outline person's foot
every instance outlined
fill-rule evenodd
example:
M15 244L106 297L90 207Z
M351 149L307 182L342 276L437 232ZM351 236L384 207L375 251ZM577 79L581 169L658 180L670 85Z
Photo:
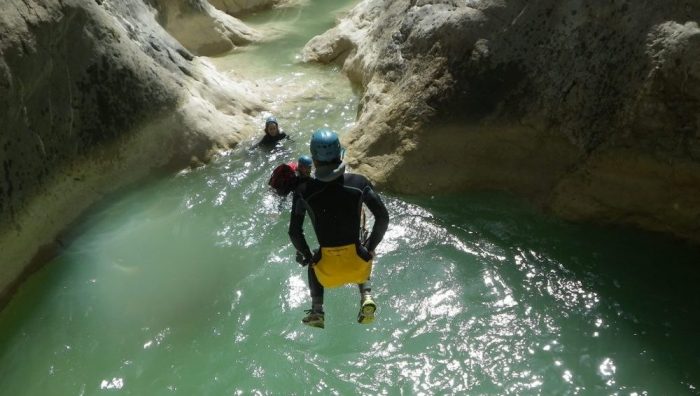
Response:
M372 299L370 295L366 295L362 298L360 310L358 314L358 323L363 324L370 324L374 321L376 308L376 304Z
M308 310L305 310L306 316L302 319L302 323L312 327L323 328L325 327L324 322L324 312L320 311L316 311L312 309Z

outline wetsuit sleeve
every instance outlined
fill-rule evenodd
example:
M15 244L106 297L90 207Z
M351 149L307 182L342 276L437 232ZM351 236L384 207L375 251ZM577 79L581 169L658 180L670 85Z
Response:
M389 218L388 212L383 202L377 193L373 190L371 185L368 185L365 189L364 198L364 202L370 210L374 217L375 221L366 248L370 251L374 251L383 238L388 228Z
M257 143L252 146L254 148L255 148L269 144L269 140L268 136L270 135L265 134Z
M310 249L306 240L305 239L303 229L303 224L306 212L304 204L300 195L296 192L294 193L291 215L288 233L292 243L298 252L300 252L305 258L310 259L312 256Z

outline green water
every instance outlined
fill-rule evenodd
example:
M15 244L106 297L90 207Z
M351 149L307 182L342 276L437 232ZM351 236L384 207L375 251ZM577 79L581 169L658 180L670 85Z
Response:
M308 8L271 11L254 16L257 25L288 27L293 19L300 29L289 43L281 39L214 62L220 67L240 67L230 73L256 73L261 84L277 84L281 94L269 98L282 127L298 139L271 153L238 148L205 167L156 180L111 198L96 208L73 231L62 254L29 280L0 315L0 395L84 395L107 394L146 395L353 394L684 395L700 394L700 344L696 317L700 309L698 293L700 250L655 235L569 224L543 216L513 197L486 193L438 197L403 197L383 193L392 220L380 249L372 280L379 309L376 324L366 327L355 323L358 300L354 286L327 291L325 330L304 327L299 321L309 304L303 271L293 260L293 250L286 234L290 202L271 195L264 184L273 166L306 152L308 132L323 124L345 132L353 123L357 101L346 81L335 70L296 64L295 55L306 39L330 26L332 19L318 16L348 5L348 1L316 1ZM324 89L334 94L314 96L310 90L284 90L286 84ZM276 61L259 69L249 65L263 59Z

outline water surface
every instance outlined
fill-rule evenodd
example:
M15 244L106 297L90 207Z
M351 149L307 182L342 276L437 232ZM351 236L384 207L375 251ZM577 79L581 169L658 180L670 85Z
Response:
M333 11L347 8L351 1L313 1L307 8L274 10L252 16L253 26L291 31L295 34L214 61L221 69L279 88L267 98L282 127L295 139L270 152L246 149L250 141L204 167L155 180L114 196L97 207L72 231L64 252L27 282L0 316L0 388L3 395L91 395L98 394L157 395L304 394L679 395L700 393L700 346L695 318L700 309L697 291L700 250L657 235L565 223L542 214L513 197L489 193L426 197L395 196L381 191L391 214L391 225L381 246L372 280L379 309L376 324L367 327L355 323L359 300L355 286L327 291L325 330L304 327L300 322L309 304L304 271L293 261L294 253L286 233L291 202L270 194L265 183L273 167L307 152L309 132L324 125L345 133L354 122L358 98L336 68L301 65L296 58L303 43L333 24Z

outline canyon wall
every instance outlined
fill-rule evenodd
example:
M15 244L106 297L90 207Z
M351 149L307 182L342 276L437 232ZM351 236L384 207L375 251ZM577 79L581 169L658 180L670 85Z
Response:
M259 130L252 116L263 108L249 85L222 76L209 64L178 43L158 22L164 19L162 12L149 1L14 0L0 4L0 301L4 301L18 281L31 270L30 261L41 262L60 244L59 234L88 207L116 189L163 170L174 170L207 160L216 150L232 146Z
M700 3L681 0L606 1L550 0L533 2L524 0L406 1L363 1L333 29L311 40L303 51L306 61L338 64L363 91L357 126L346 140L350 164L385 188L406 193L429 193L483 189L505 190L525 196L566 219L636 226L700 242Z

